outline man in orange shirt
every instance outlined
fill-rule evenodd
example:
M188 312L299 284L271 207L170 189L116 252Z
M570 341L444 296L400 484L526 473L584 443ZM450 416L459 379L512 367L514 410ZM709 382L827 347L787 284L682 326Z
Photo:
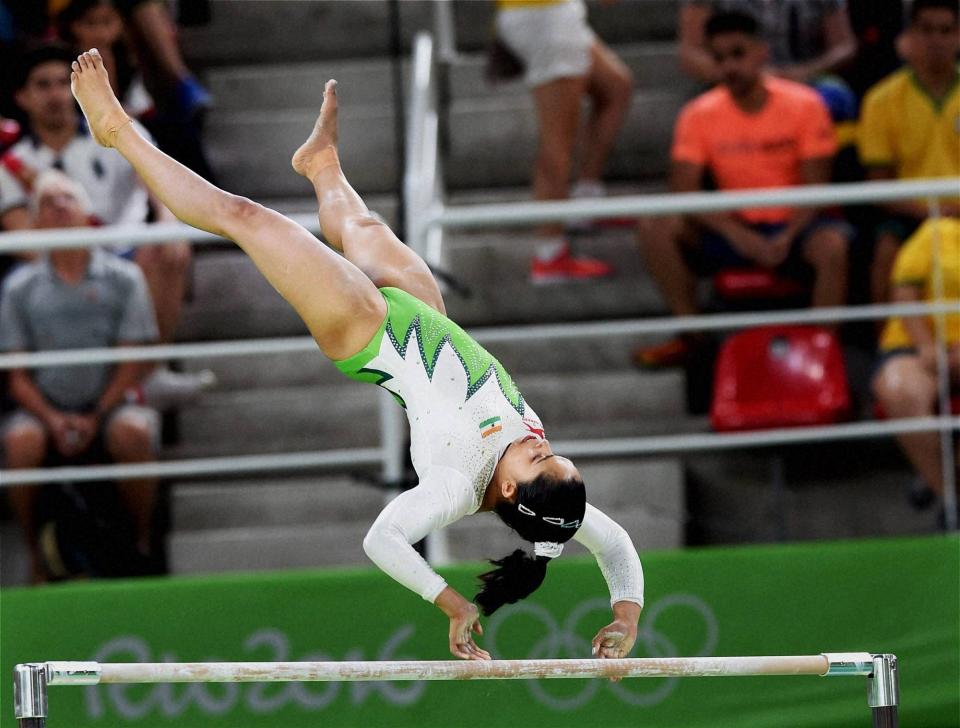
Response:
M719 190L785 187L828 183L837 143L829 114L818 94L807 86L763 73L770 55L756 19L744 13L730 12L715 14L705 26L709 48L723 77L720 85L692 100L682 111L675 127L670 188L677 193L703 190L705 173L710 174ZM813 305L822 306L843 305L846 295L849 228L845 223L820 217L816 209L781 207L684 216L680 218L642 218L639 228L641 251L674 315L691 315L699 312L695 295L696 274L731 268L762 266L796 278L813 278ZM636 351L635 360L642 366L666 366L683 362L690 348L688 339L679 338L658 346Z

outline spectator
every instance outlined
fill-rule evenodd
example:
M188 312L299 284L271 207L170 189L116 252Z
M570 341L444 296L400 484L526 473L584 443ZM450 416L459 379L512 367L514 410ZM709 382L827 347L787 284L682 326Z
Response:
M756 20L750 15L732 12L712 16L706 30L710 50L722 76L722 84L692 100L682 111L675 126L670 187L673 192L691 192L703 189L705 172L710 174L721 191L827 183L837 143L827 111L816 93L804 85L763 73L768 60L768 46L761 38ZM848 232L847 224L822 218L815 209L768 208L729 213L697 214L681 219L642 219L639 230L641 251L674 315L696 314L695 275L686 254L697 255L706 273L726 268L761 266L795 277L807 277L811 268L814 276L813 304L819 306L843 305L846 291ZM683 363L692 342L682 338L635 352L635 361L642 366L665 366Z
M193 75L181 55L176 35L176 28L166 3L158 0L116 0L115 4L123 16L144 73L148 89L160 105L161 111L185 119L195 116L207 108L211 102L209 94Z
M71 0L56 17L59 37L79 52L98 47L107 66L114 89L128 114L137 118L151 131L161 148L179 161L207 179L214 178L203 148L201 136L202 114L212 100L187 68L180 55L172 19L163 4L153 1L116 3L111 0ZM135 65L127 45L127 39L132 39L134 52L139 63ZM121 16L118 6L126 12L127 23ZM159 102L155 108L154 93ZM146 82L153 93L148 94Z
M864 100L859 136L859 152L871 180L960 176L960 129L957 125L960 114L960 77L957 66L957 52L960 47L960 25L956 0L914 0L907 34L910 50L907 67L892 74L871 89ZM873 262L871 269L871 298L877 302L888 301L890 274L900 244L918 228L928 214L926 202L921 200L890 202L883 207L884 218L876 230ZM946 216L960 217L960 199L942 200L941 211Z
M632 77L630 71L587 25L584 0L498 0L497 29L499 39L525 64L525 79L532 91L537 114L540 138L533 173L533 193L537 200L566 199L571 194L570 181L583 97L588 96L593 103L585 134L586 145L580 161L579 180L571 193L576 197L603 196L602 176L603 168L626 115L632 96ZM570 279L586 279L609 275L613 268L600 260L572 256L561 225L550 225L539 228L541 239L530 271L534 283Z
M98 48L109 73L113 89L128 115L142 120L155 112L153 99L146 90L139 70L132 60L132 53L125 40L123 19L111 0L72 0L56 17L59 38L73 48L77 53L93 48Z
M681 66L687 74L707 85L722 82L722 71L709 49L705 29L708 20L714 12L736 11L753 15L761 25L770 48L769 70L773 75L802 83L812 83L821 76L834 72L854 57L857 45L847 13L847 0L684 0L680 10L679 33Z
M936 414L938 397L936 339L933 316L889 320L882 334L880 361L873 383L875 395L887 415L894 418L930 416ZM892 298L896 302L936 301L936 269L940 266L943 282L943 300L960 302L960 220L943 218L938 221L928 220L909 238L897 254L891 278ZM898 435L900 445L922 480L922 486L912 493L914 503L920 507L943 493L943 474L941 470L940 435L935 432ZM953 387L960 385L960 312L946 316L946 339L950 377Z
M131 167L119 155L98 145L81 123L81 118L70 91L70 64L74 55L66 47L49 44L38 47L25 56L15 100L28 116L30 134L8 150L0 170L0 225L6 229L23 229L32 225L27 204L31 178L48 168L58 168L80 183L92 200L92 214L99 223L110 224L145 222L152 206L155 219L172 222L175 217L158 201L151 198ZM189 245L181 241L164 245L151 245L121 252L141 266L154 302L161 343L173 340L186 290L191 253ZM165 399L188 398L210 384L209 373L197 376L176 374L159 367L148 382L148 390Z
M102 250L56 250L44 259L22 266L6 280L0 301L0 348L4 351L40 351L84 347L112 347L156 341L157 329L144 277L135 265ZM101 451L116 462L129 463L156 460L159 416L151 409L126 403L127 392L141 378L144 368L140 363L125 363L115 366L99 364L11 371L9 390L19 409L6 421L2 435L8 469L36 468L48 461L48 456L63 462L96 459ZM82 187L54 169L39 175L31 199L36 211L36 227L46 229L88 226L90 203ZM137 549L144 558L150 554L152 521L158 484L152 479L118 484L119 497L136 524ZM35 582L51 576L38 542L38 489L26 486L9 488L10 503L26 535Z

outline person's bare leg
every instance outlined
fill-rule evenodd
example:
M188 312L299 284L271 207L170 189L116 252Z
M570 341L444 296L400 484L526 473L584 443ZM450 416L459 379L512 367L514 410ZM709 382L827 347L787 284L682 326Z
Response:
M365 274L351 263L331 251L302 227L282 215L244 198L220 190L150 144L133 127L113 93L98 53L83 53L73 64L71 79L73 91L87 119L91 132L99 143L116 148L130 163L150 190L181 220L193 226L234 240L251 258L265 277L296 310L326 355L335 360L349 357L364 348L380 325L386 313L386 303Z
M580 117L580 104L586 85L586 77L559 78L534 87L532 92L536 108L539 131L538 149L533 171L533 195L536 200L564 199L568 198L572 163ZM546 224L538 227L538 233L543 236L561 237L563 233L563 224Z
M930 416L934 414L937 391L935 378L923 365L918 356L902 355L890 359L883 367L874 382L874 392L890 418L900 418ZM936 431L898 435L897 440L910 462L931 489L939 495L943 492L940 439Z
M633 81L631 72L609 47L597 40L591 50L591 67L588 77L586 89L594 104L587 122L584 137L584 150L580 165L579 176L581 180L601 180L606 161L621 129L632 99Z
M828 228L822 228L812 234L804 250L804 258L815 270L815 280L812 301L813 307L826 307L843 306L846 302L848 263L848 242L838 231Z
M24 541L28 549L32 582L36 584L48 580L40 553L36 516L36 507L40 493L40 486L13 486L6 489L8 500L23 533ZM6 456L5 467L14 470L40 467L43 462L47 448L47 435L39 424L25 423L4 433L4 451Z
M108 452L115 463L140 463L154 461L156 457L152 443L152 427L145 415L137 412L131 408L120 412L114 416L108 424L105 438ZM149 478L118 482L118 492L122 502L134 521L137 530L138 548L142 554L149 555L153 531L153 520L156 508L159 483L156 479Z
M143 246L137 250L134 259L143 272L154 305L161 343L172 342L180 316L187 286L187 277L191 256L190 245L184 242L161 245Z
M311 181L318 201L320 225L326 240L369 277L377 287L391 286L402 289L442 313L445 309L440 290L426 263L410 248L401 241L380 218L372 213L344 176L337 154L338 132L338 103L335 80L327 81L319 116L309 137L293 155L292 164L295 171Z
M699 312L696 300L696 278L687 265L682 254L682 246L688 233L682 220L674 216L668 217L645 217L639 222L638 235L641 254L648 270L656 282L665 301L673 314L679 316L694 315Z

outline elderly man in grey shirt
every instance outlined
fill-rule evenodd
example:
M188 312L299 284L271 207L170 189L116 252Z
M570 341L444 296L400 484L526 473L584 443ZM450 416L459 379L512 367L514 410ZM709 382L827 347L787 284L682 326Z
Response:
M100 250L72 249L52 251L47 257L18 269L6 279L0 300L0 348L4 351L38 351L75 348L119 346L156 341L158 334L154 311L143 275L136 265ZM156 459L158 419L156 411L128 403L128 393L145 374L144 364L122 363L12 370L9 390L20 408L4 424L2 435L7 468L15 469L40 467L52 454L67 462L101 450L115 462L130 463ZM32 199L37 228L67 228L88 225L89 202L81 186L61 173L52 169L39 175ZM37 507L39 491L33 486L9 488L10 503L24 530L30 552L32 573L35 583L51 576L38 541ZM148 556L157 485L152 479L118 484L120 500L135 522L140 553Z

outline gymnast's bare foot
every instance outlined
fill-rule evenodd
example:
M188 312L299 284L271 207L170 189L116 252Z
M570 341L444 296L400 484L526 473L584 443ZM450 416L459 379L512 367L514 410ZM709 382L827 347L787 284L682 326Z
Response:
M336 147L338 139L337 124L337 109L336 80L328 80L325 86L324 95L319 116L309 137L292 156L292 166L298 174L310 179L321 169L336 160Z
M97 49L82 53L72 64L71 89L87 120L88 126L96 141L104 147L114 147L119 129L131 121L114 95L102 58Z

